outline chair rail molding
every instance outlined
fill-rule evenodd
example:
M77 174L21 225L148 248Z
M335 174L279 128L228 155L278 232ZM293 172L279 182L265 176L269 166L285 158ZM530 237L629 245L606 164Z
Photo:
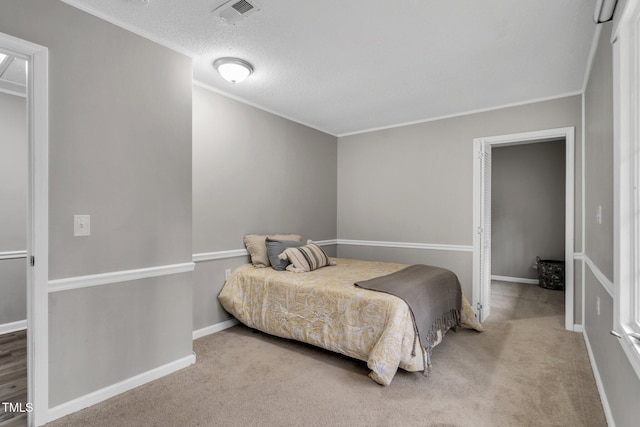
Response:
M195 266L193 262L183 263L120 271L81 276L50 280L48 289L49 293L110 284L137 280L154 277L190 272L194 270Z
M6 260L15 259L26 258L27 254L27 250L19 250L17 251L10 251L0 252L0 260Z

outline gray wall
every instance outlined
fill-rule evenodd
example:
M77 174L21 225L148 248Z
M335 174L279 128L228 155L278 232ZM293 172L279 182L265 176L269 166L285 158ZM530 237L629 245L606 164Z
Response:
M533 266L536 262L536 256L546 259L564 260L565 243L565 144L564 140L493 148L492 153L492 223L491 228L492 246L491 251L492 275L505 276L515 278L537 279L538 275Z
M26 102L25 98L7 94L0 92L0 201L0 252L22 251L26 249L27 158L28 144L26 130ZM0 324L26 320L26 268L25 259L15 259L11 260L0 260Z
M0 2L0 31L49 48L49 141L50 145L49 208L49 263L50 279L54 279L187 262L191 261L191 91L192 71L190 59L58 1L8 0ZM192 278L190 273L50 294L49 302L49 393L50 405L54 406L181 358L191 355ZM88 237L72 237L72 214L90 214L92 235Z
M610 43L610 25L606 24L602 31L596 57L592 66L589 81L585 93L585 184L586 188L585 203L585 253L609 280L613 280L613 94L612 47ZM597 223L596 213L598 206L602 206L602 224Z
M0 291L3 295L0 299L0 325L14 322L23 321L27 319L26 284L26 262L25 258L0 260Z
M573 96L549 101L502 109L339 138L338 143L338 207L337 222L339 239L371 240L436 244L473 245L472 217L473 183L473 138L562 127L575 126L577 142L581 140L581 96ZM414 258L424 263L439 263L444 266L455 266L454 270L460 277L465 292L471 299L471 279L472 257L470 252L415 250ZM337 255L366 258L370 257L373 249L363 247L345 247L340 245ZM580 192L576 192L576 231L581 230ZM580 162L576 161L576 189L581 187ZM576 295L576 319L581 319L579 291ZM386 256L396 252L396 258L401 258L399 250L386 248ZM581 242L576 232L576 251L580 250ZM581 158L581 149L576 146L576 160Z
M336 239L337 138L225 97L201 87L193 86L193 253L205 253L245 248L242 239L245 234L298 233L305 239L322 240ZM224 282L224 270L248 262L247 256L237 258L200 262L196 266L194 296L194 330L213 325L230 318L215 299ZM335 252L334 248L326 248L330 254Z
M26 250L27 157L28 147L26 119L26 102L25 98L0 92L0 192L2 199L0 206L0 252L22 250Z
M586 221L585 254L609 280L613 281L613 100L612 47L610 43L611 23L604 24L585 93L585 180L586 192L585 205ZM609 333L613 328L613 298L602 285L589 267L585 264L585 314L584 327L607 398L615 424L619 427L636 426L640 417L640 407L634 403L640 395L640 381L619 343ZM602 224L596 223L596 209L598 205L602 205ZM600 315L597 309L599 299Z
M55 363L50 369L50 380L53 384L50 391L51 407L61 403L72 396L85 395L88 391L101 389L106 385L131 378L154 367L161 366L192 354L191 318L192 294L191 289L192 273L176 274L50 294L49 307L54 314L50 326L67 333L50 334L50 358Z

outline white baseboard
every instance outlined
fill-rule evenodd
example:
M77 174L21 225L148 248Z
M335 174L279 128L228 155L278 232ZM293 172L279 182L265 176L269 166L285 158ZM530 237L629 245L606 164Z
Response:
M27 329L27 320L23 320L19 321L2 324L0 324L0 335L10 333Z
M515 283L532 284L538 285L539 284L539 280L537 279L519 278L504 276L492 275L490 279L495 280Z
M574 324L573 327L573 331L579 333L584 333L584 330L583 325L578 324Z
M98 403L125 392L194 364L196 360L195 353L185 357L127 379L112 385L96 391L49 409L47 415L47 423Z
M583 335L592 369L597 387L601 400L607 423L608 427L615 427L615 423L612 414L611 410L602 381L601 377L598 370L593 352L588 338L587 332L583 330Z
M229 320L222 322L194 331L193 332L193 340L209 335L213 334L232 327L238 324L238 320L234 319L229 319Z

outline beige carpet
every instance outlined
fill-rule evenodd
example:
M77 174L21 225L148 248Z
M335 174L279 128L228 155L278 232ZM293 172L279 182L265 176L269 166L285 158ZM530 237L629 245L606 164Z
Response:
M563 292L542 289L536 286L494 282L492 314L483 333L467 330L448 333L443 343L435 349L431 377L399 371L389 387L380 386L367 377L368 371L364 363L299 343L252 332L241 325L198 340L193 344L198 360L194 366L54 422L52 426L434 426L605 426L606 423L582 336L563 329Z

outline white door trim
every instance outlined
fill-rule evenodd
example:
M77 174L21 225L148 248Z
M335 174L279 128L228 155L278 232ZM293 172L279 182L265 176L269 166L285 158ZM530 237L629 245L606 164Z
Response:
M574 319L574 215L575 192L574 188L575 176L575 127L560 128L480 138L474 138L473 188L473 256L472 305L476 311L485 285L482 283L480 269L481 262L480 239L477 231L482 223L481 201L483 197L480 184L484 169L484 164L477 156L477 149L485 144L493 147L524 144L564 138L566 150L565 187L565 328L573 331Z
M28 400L33 406L33 411L28 414L28 425L35 426L45 424L48 410L48 217L48 48L22 40L0 32L0 48L27 61L28 65L27 94L28 158L27 257L35 257L35 266L27 268L28 386Z

